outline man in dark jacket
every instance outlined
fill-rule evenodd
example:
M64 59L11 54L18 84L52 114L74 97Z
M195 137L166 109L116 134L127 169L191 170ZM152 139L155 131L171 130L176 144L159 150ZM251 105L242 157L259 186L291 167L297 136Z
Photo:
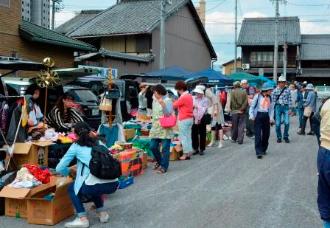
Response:
M248 99L247 94L245 90L241 89L240 82L238 82L240 81L234 82L234 88L232 92L231 91L230 107L232 114L232 138L233 142L238 142L238 144L243 144L244 137L245 121L245 114L248 104Z

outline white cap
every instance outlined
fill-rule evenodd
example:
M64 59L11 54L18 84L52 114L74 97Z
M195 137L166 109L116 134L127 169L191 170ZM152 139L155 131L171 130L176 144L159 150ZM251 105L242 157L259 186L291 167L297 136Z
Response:
M283 75L279 77L278 82L286 82L287 81L285 77Z
M241 79L241 84L247 84L249 82L245 79L243 79L242 81Z
M203 91L200 87L199 89L197 85L196 87L193 91L194 93L203 94L204 94L204 89Z
M203 85L198 85L194 88L198 89L197 88L203 91L205 91L206 87Z

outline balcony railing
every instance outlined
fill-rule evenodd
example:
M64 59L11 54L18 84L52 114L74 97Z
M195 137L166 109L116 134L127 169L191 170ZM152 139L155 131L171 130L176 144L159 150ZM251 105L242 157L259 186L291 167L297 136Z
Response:
M257 68L272 68L273 66L273 61L251 61L250 63L250 67ZM296 67L296 59L294 58L289 58L288 60L287 67L292 68ZM278 61L278 67L283 67L283 61Z

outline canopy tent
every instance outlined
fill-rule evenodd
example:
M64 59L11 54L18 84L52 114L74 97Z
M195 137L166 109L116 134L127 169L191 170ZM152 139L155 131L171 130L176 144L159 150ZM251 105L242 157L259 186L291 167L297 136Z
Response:
M194 73L191 74L190 77L194 77L199 76L207 77L208 79L208 83L211 84L221 85L223 86L227 85L231 85L233 81L233 80L225 76L221 73L212 69L213 68L210 68Z
M258 76L263 82L267 82L272 83L273 86L276 87L276 82L275 82L272 80L264 76Z
M229 78L233 80L233 81L237 81L246 80L251 84L257 85L261 85L264 81L265 80L258 76L257 76L244 72L238 72L230 75Z
M159 70L146 73L144 75L152 77L160 77L164 79L164 80L169 79L181 79L181 80L190 78L191 72L185 69L178 66L174 66L170 67Z

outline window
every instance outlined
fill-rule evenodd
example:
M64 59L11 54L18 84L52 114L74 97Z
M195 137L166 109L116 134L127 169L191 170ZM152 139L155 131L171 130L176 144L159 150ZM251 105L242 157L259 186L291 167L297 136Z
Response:
M9 9L10 5L10 0L0 0L0 6L8 7Z
M139 53L149 53L151 48L151 43L150 36L137 36L136 39L136 52Z

